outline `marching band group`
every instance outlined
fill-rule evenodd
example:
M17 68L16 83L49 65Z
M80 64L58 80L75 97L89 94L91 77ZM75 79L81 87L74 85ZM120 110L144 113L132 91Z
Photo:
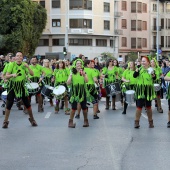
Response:
M55 108L54 110L56 114L60 111L60 105L65 108L65 114L70 116L68 123L68 127L75 128L76 125L73 121L74 118L80 118L80 113L82 109L84 120L83 127L89 127L88 116L88 110L87 103L92 103L93 107L93 119L99 119L98 112L100 114L99 103L101 96L106 98L106 110L109 110L111 104L112 110L116 110L115 102L118 101L122 102L123 110L122 114L126 114L127 110L128 104L136 103L136 111L134 124L134 128L140 128L140 119L143 106L144 107L148 116L149 128L154 128L152 113L152 101L155 101L155 105L159 113L164 113L161 104L161 90L163 81L170 81L170 72L168 72L163 76L162 71L156 59L145 56L139 61L136 63L130 61L126 69L119 67L119 62L115 59L108 59L104 67L100 68L97 57L93 60L86 60L84 56L81 55L73 60L71 66L69 60L58 60L55 65L47 59L44 59L42 65L38 64L36 56L30 60L30 66L24 61L22 52L17 52L15 56L10 56L4 64L3 70L1 74L1 83L3 91L1 93L1 98L5 104L5 111L4 113L5 117L3 123L2 128L8 128L10 112L14 102L16 102L19 110L23 110L23 112L29 115L29 120L32 126L37 126L37 123L34 118L31 106L31 100L32 96L36 95L36 101L38 104L38 112L44 112L44 100L46 96L49 99L50 105ZM170 86L168 86L167 92L168 106L169 106L167 127L170 127ZM71 110L69 107L69 102L71 105ZM21 108L23 104L25 108Z

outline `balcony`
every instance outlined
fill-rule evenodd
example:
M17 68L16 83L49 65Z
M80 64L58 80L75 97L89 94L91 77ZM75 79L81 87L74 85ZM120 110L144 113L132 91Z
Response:
M88 29L84 28L86 29L81 28L77 29L78 28L71 28L73 29L69 29L68 33L75 34L93 34L93 30L92 29Z
M157 26L153 26L152 29L152 31L155 31L153 32L157 31ZM161 26L158 26L158 30L161 31Z
M122 17L123 15L123 13L121 12L115 12L114 15L114 17L119 18L117 17Z
M156 49L155 50L157 49L157 45L152 45L152 49ZM161 45L158 45L158 48L161 49Z
M114 34L117 35L123 35L123 30L117 29L115 29Z

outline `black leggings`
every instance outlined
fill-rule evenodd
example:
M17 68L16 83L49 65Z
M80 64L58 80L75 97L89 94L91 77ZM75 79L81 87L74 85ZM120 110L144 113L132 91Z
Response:
M15 95L13 88L12 91L11 89L7 95L7 101L6 108L9 110L11 110L12 106L13 106ZM23 94L21 98L24 104L27 109L31 106L30 103L29 98L28 100L28 96L25 96L25 89L23 88L22 90Z

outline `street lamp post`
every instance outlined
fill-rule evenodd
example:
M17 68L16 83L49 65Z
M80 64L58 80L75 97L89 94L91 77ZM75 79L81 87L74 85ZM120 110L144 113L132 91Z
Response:
M68 53L68 36L69 22L69 0L65 0L66 16L65 14L65 27L66 25L65 30L65 46Z
M156 38L157 44L157 62L159 59L159 0L157 0L157 40Z

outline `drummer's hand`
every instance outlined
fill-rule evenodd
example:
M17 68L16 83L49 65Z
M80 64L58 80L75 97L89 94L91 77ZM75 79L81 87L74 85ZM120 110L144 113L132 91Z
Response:
M4 78L4 82L7 82L9 80L5 79Z
M82 72L82 76L85 76L86 74L83 70Z
M55 77L51 78L51 82L54 82L54 78Z
M30 66L26 63L24 63L24 66L27 68Z
M17 77L17 74L11 74L13 78L14 76L14 78Z

